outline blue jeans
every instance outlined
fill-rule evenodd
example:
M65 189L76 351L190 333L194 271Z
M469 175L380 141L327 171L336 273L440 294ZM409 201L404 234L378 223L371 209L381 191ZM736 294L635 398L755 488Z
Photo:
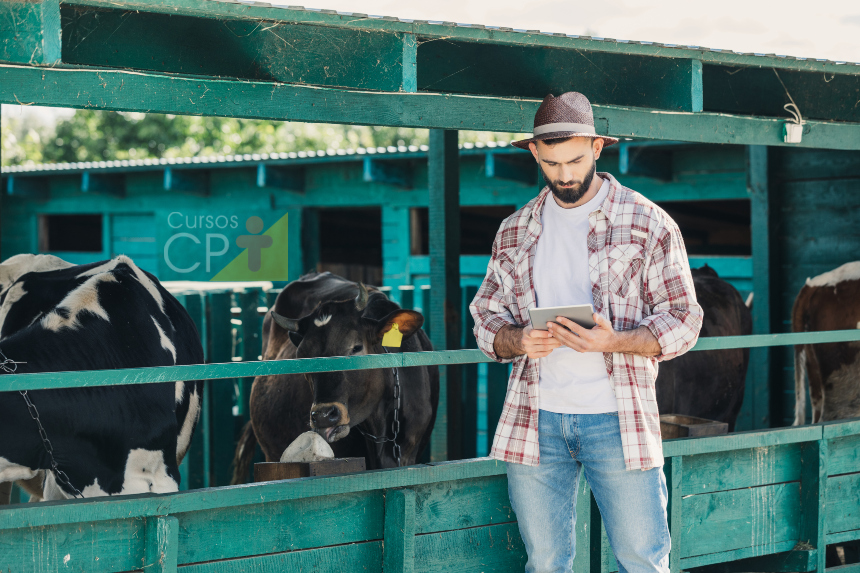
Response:
M526 571L530 573L571 572L575 550L576 499L581 468L594 494L620 573L669 573L668 558L670 543L667 518L668 491L662 468L626 471L624 460L617 413L591 414L562 414L541 410L539 417L540 466L507 463L507 471L509 494L528 556Z

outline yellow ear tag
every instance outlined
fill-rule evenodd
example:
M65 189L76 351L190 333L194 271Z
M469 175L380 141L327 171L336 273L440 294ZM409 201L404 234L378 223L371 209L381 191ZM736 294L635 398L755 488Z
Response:
M392 325L391 329L386 332L383 337L382 342L382 346L391 347L400 347L402 342L403 336L399 329L398 325L395 321Z

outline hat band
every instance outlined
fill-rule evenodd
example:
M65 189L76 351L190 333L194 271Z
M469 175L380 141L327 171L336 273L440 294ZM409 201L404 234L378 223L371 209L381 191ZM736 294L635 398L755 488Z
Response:
M537 136L554 132L568 132L583 133L596 134L594 126L586 124L576 123L552 123L534 127L533 136Z

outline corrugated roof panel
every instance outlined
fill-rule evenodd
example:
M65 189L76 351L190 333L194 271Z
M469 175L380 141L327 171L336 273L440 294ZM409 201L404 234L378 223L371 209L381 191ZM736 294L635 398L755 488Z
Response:
M399 154L411 154L430 150L427 145L394 146L369 148L313 150L294 152L257 153L238 155L197 156L170 158L150 158L134 160L119 160L90 162L56 163L7 166L0 168L0 174L29 173L44 171L71 172L84 170L115 169L125 167L134 167L168 165L203 164L214 164L277 161L293 159L321 158L326 157L347 157L356 155L383 154L395 157ZM460 148L469 149L500 148L509 146L507 141L483 142L461 144Z
M445 21L431 20L424 21L401 18L390 16L371 15L297 6L289 6L260 2L253 2L245 0L206 0L208 1L234 4L238 3L248 6L270 9L279 9L328 14L357 18L366 18L411 24L413 23L439 26L495 30L513 32L525 34L537 34L555 36L561 36L576 39L589 39L593 41L611 43L620 43L636 45L651 45L660 46L659 43L644 41L620 40L609 38L581 36L559 33L501 27L478 24L458 23ZM777 56L770 54L753 54L724 50L710 49L706 47L694 46L684 46L673 44L663 44L664 47L682 50L701 50L715 53L743 55L767 58L795 59L799 61L805 61L809 58L782 56ZM828 63L835 65L860 66L860 63L834 61L826 59L811 59L814 61Z

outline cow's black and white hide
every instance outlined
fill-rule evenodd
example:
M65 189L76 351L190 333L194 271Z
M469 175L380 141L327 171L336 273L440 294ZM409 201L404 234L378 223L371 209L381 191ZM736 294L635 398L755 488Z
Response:
M6 357L17 362L16 373L95 370L203 363L203 354L197 329L184 308L152 275L140 269L126 256L87 265L72 265L51 255L17 255L0 264L0 349ZM85 497L133 493L177 491L180 479L178 465L188 449L200 411L201 382L185 382L29 391L51 443L58 466ZM47 470L51 465L37 428L19 391L0 392L0 482L31 479L41 470ZM73 493L58 482L52 472L45 472L43 499L66 499Z

